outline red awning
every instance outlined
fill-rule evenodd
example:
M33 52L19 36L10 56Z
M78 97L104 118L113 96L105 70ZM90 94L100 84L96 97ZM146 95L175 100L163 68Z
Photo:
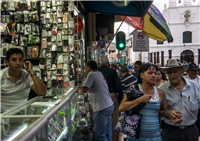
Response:
M127 16L125 20L126 23L138 30L142 30L143 29L143 25L144 19L140 24L141 18L142 17L135 17ZM118 17L121 17L119 18L124 19L125 17L126 16L122 16L118 15Z

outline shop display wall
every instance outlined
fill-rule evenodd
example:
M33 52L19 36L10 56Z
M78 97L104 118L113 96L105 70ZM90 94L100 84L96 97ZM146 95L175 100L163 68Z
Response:
M9 48L16 47L23 49L24 53L24 58L32 62L36 61L38 65L33 68L37 73L39 77L47 86L47 88L56 87L71 87L75 85L76 74L75 73L76 68L75 60L76 58L75 53L74 38L75 34L74 25L74 1L8 1L1 1L1 23L0 27L1 35L1 48L2 52L1 55L1 68L5 67L5 61L6 53Z
M42 33L41 40L40 61L39 65L42 72L43 80L47 82L47 87L49 88L58 86L59 87L71 87L75 85L75 59L74 36L74 2L66 1L41 1L40 4L41 29Z

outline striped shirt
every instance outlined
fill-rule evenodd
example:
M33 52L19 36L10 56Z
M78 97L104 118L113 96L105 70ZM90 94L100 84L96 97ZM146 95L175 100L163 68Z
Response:
M154 96L150 99L149 103L146 103L146 104L139 112L142 116L140 128L139 139L136 139L128 136L128 137L127 141L162 141L160 132L159 117L159 112L161 104L161 100L159 96L159 94L156 87L154 85ZM144 92L143 91L142 86L139 84L140 91Z
M121 81L122 85L122 92L125 93L127 88L129 88L129 87L137 82L137 79L134 75L127 73Z

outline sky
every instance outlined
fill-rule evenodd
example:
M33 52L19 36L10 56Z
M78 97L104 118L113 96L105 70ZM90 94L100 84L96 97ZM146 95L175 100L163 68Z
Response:
M161 13L164 8L165 2L168 6L168 0L154 0L153 3L160 11Z
M119 31L124 31L126 35L126 39L130 38L129 34L135 29L124 22L120 28ZM162 10L164 9L165 2L168 6L168 0L154 0L153 3L160 11L162 14ZM121 23L122 22L117 22L116 21L115 25L114 29L115 27L115 33L117 29ZM115 38L114 37L113 42L115 42Z

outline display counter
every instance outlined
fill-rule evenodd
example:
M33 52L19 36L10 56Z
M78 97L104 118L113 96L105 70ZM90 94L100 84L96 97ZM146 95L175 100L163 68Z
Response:
M85 121L83 120L87 119L80 116L80 111L79 106L85 104L84 102L78 102L78 98L79 99L84 101L84 97L77 95L78 87L73 88L53 88L48 91L46 97L39 96L34 98L19 106L12 109L1 114L1 140L9 140L32 141L30 140L39 141L46 141L63 140L70 141L79 140L78 137L81 131L76 130L77 126L82 127L82 121L80 124L80 120ZM84 122L84 126L88 125L87 121L86 124ZM85 114L87 118L87 115L85 111L84 115ZM88 102L86 104L88 107Z

